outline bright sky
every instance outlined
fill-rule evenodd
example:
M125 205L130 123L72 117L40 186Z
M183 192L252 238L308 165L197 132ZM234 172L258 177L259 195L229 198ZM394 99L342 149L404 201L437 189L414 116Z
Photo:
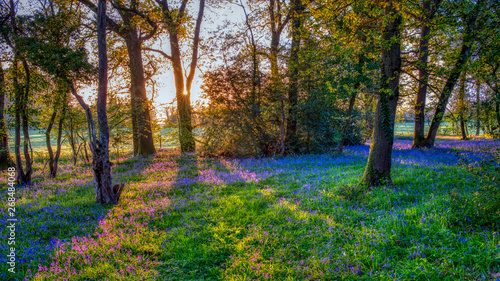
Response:
M209 32L217 29L217 27L227 20L234 22L242 22L244 19L240 8L228 3L224 9L212 7L207 3L201 28L201 34L202 40ZM171 103L175 97L175 90L173 73L171 67L160 72L163 73L152 78L157 80L157 86L156 88L157 94L154 99L155 106L160 106L166 103ZM200 89L202 82L200 70L197 69L191 92L191 98L192 102L196 101L202 94ZM17 14L28 14L33 12L33 5L39 6L38 1L26 0L20 0L20 6ZM162 40L163 44L156 44L155 48L156 48L169 53L169 44L167 40ZM88 98L89 98L92 92L95 92L95 87L89 87L89 88L79 90ZM198 5L195 0L190 2L196 3L195 8L190 11L191 16L196 17ZM199 59L198 67L205 71L203 64ZM148 97L152 98L152 93L151 89L148 89ZM187 65L190 61L184 60L183 62ZM34 3L30 7L30 2Z

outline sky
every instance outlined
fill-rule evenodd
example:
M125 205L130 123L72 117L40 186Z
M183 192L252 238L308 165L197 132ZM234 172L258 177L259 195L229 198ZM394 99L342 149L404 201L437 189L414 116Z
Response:
M229 4L222 8L217 8L209 5L210 1L206 1L208 2L204 13L204 17L201 28L201 40L211 31L216 30L218 26L227 20L234 22L240 22L244 20L243 15L239 7ZM167 103L172 103L175 97L175 90L173 73L171 67L161 70L161 74L155 76L156 84L156 94L153 100L154 106L161 106ZM191 101L193 102L199 99L202 95L201 88L202 82L200 69L197 69L192 86L191 95ZM17 14L31 14L33 9L29 2L36 3L38 1L20 0L20 7ZM96 86L79 89L80 91L87 100L96 92ZM169 53L169 44L168 40L162 40L162 44L156 43L153 47ZM196 17L198 9L197 1L189 1L192 3L196 3L195 8L188 12L191 16ZM203 70L207 70L199 60L198 67ZM148 94L148 98L152 98L152 93L151 88L147 89ZM190 61L184 60L184 68Z

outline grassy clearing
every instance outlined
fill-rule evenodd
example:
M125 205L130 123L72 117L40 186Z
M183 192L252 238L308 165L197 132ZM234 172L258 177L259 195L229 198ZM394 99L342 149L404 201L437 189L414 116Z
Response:
M48 180L38 174L36 186L18 190L18 216L21 220L18 232L19 280L116 280L455 280L492 280L493 273L500 272L499 225L494 222L474 224L465 209L457 208L456 194L473 200L480 189L487 186L498 188L499 143L486 140L467 142L443 140L432 150L410 151L411 140L398 140L394 147L393 172L394 187L376 187L367 193L357 194L354 188L363 171L369 146L348 147L344 156L309 155L280 158L235 160L202 158L195 155L181 155L172 149L160 151L155 157L122 159L114 168L113 176L116 181L128 183L119 205L109 208L94 205L90 169L86 166L63 165L59 180ZM0 223L6 223L5 209L2 205ZM1 272L6 272L7 265L3 259L0 263ZM2 241L5 241L6 230L2 229ZM4 253L7 247L4 242L0 247Z

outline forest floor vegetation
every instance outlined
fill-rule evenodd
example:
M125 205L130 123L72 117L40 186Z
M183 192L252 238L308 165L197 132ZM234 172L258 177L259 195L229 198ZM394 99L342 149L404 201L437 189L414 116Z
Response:
M20 188L16 190L18 227L16 231L17 280L306 280L494 280L500 271L500 141L483 139L467 141L439 139L434 149L411 150L411 140L397 139L393 151L393 186L377 186L369 191L360 191L355 188L362 175L369 149L367 145L347 147L342 157L332 154L288 156L279 158L249 159L204 158L194 154L180 154L176 149L160 149L155 156L114 159L113 181L127 183L118 206L103 207L94 203L94 191L89 164L62 163L56 180L41 174L42 164L36 164L33 186ZM0 257L0 280L9 280L5 256ZM7 229L2 228L0 249L3 254L7 251ZM8 218L6 204L0 205L0 224L5 225ZM0 193L4 196L7 191L4 177Z

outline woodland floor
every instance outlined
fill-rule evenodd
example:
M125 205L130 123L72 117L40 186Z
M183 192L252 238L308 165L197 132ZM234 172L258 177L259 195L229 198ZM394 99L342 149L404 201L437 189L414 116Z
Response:
M343 157L329 154L260 159L225 159L203 158L194 154L181 156L179 152L172 149L160 150L155 157L114 159L113 177L116 182L126 182L126 187L118 206L104 207L95 204L91 170L88 164L62 164L57 179L49 179L41 174L42 165L37 166L33 186L17 189L17 217L19 221L16 231L17 280L310 280L493 280L500 270L500 228L498 223L479 222L467 215L472 210L481 210L481 202L474 201L485 188L499 188L500 141L486 140L459 141L451 139L438 141L434 149L411 150L411 140L398 139L395 144L393 155L393 186L380 186L361 194L355 186L362 175L369 149L368 145L347 147ZM15 280L6 270L7 228L2 228L0 250L0 280ZM7 225L6 202L2 201L0 211L0 225ZM6 175L0 181L0 195L6 197ZM469 202L476 204L467 209Z

